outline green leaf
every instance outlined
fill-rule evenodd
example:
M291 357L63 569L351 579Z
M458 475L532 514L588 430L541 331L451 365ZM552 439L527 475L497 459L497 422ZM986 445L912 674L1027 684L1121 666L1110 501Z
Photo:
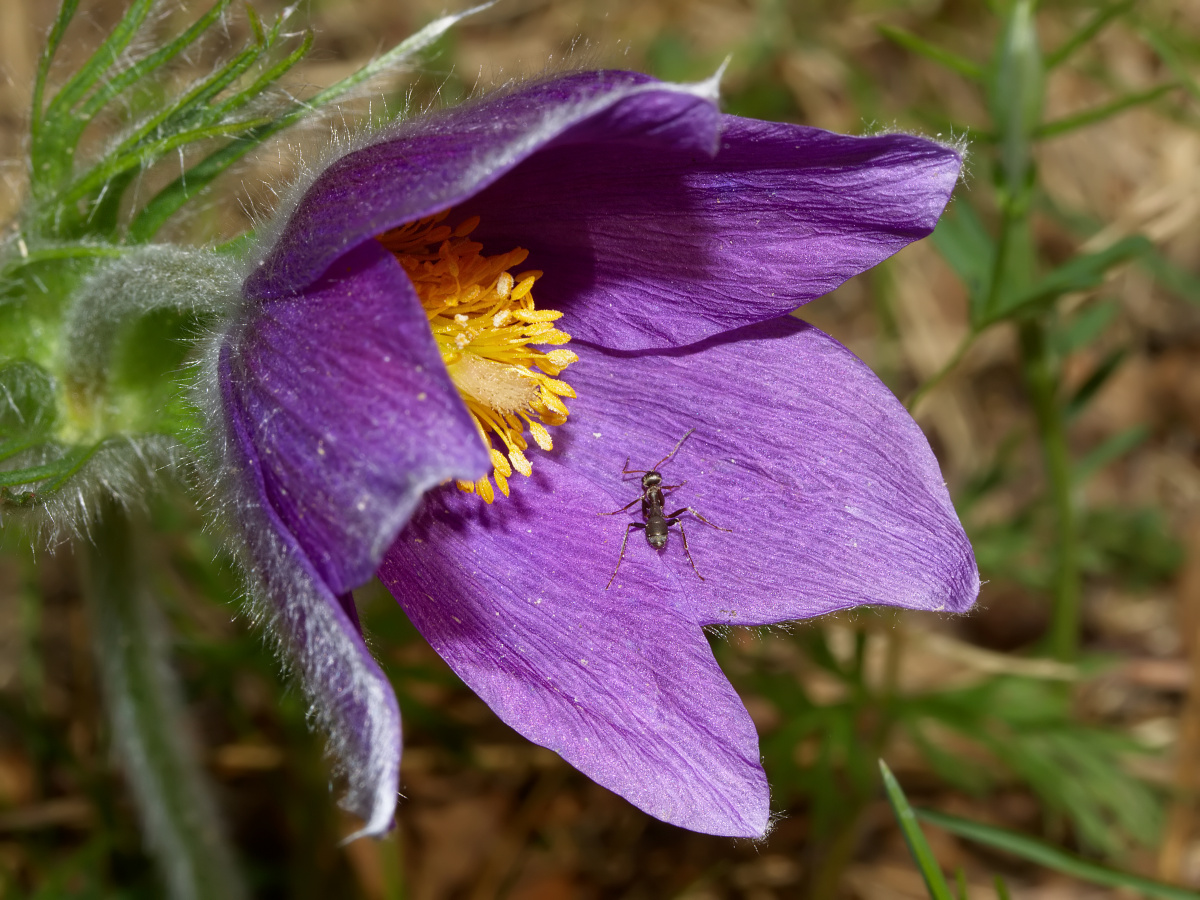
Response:
M217 20L233 0L219 0L210 10L177 38L110 78L88 96L75 114L62 119L58 141L64 149L69 148L72 156L84 131L97 114L114 99L131 86L160 68L197 40Z
M1132 509L1120 507L1090 509L1080 524L1080 565L1085 572L1114 578L1124 585L1137 589L1166 582L1174 578L1184 560L1184 549L1171 534L1160 511L1154 508Z
M63 203L70 203L79 200L98 190L102 191L106 183L124 173L150 165L167 153L188 144L220 136L249 132L269 122L268 118L261 117L252 119L228 122L201 127L140 146L132 152L105 161L63 191L60 196Z
M51 64L68 26L78 8L79 0L63 0L39 60L33 91L31 121L31 136L35 145L40 137L44 118L42 112L44 94L49 71Z
M1075 463L1072 472L1072 479L1076 486L1083 484L1100 469L1130 452L1145 441L1149 435L1149 429L1143 425L1136 425L1110 437Z
M1006 769L1030 787L1048 812L1069 818L1084 845L1111 853L1122 852L1132 841L1152 842L1161 824L1162 798L1126 771L1126 757L1147 751L1126 735L1075 723L1068 693L1058 684L1022 677L997 677L970 688L906 699L901 712L906 722L928 716L948 726L990 752Z
M973 324L983 319L983 309L991 290L996 251L995 244L972 207L961 199L949 208L939 221L931 237L936 248L963 281L968 290L971 320Z
M127 155L147 146L153 136L160 141L199 121L206 124L211 120L201 107L227 87L254 64L269 48L264 45L256 45L239 52L223 66L172 103L166 105L154 115L142 123L109 154L109 160Z
M1039 139L1050 139L1105 120L1128 109L1154 101L1167 93L1180 87L1179 83L1171 82L1143 91L1124 95L1098 107L1083 111L1042 125L1035 131L1034 136Z
M93 93L80 107L80 118L81 128L113 99L133 84L152 73L177 56L195 41L216 22L233 0L218 0L211 8L191 26L176 38L112 78Z
M1045 66L1047 70L1057 67L1094 38L1113 19L1129 11L1134 5L1134 0L1120 0L1100 10L1083 26L1054 51L1047 56Z
M982 67L968 59L929 42L906 30L888 25L880 25L879 30L882 35L905 49L918 54L973 81L982 81L985 73Z
M1109 887L1130 889L1151 897L1167 900L1200 900L1200 893L1097 864L1020 833L975 822L931 810L919 809L914 812L920 819L942 828L958 836L1013 855L1081 880Z
M915 813L891 771L884 761L880 758L879 766L887 796L898 821L910 852L923 877L932 900L954 900L936 859L916 820Z
M264 71L250 86L234 95L214 108L210 117L215 120L230 114L261 95L300 61L311 49L314 38L313 32L307 31L299 46L289 54Z
M1200 278L1185 268L1171 261L1155 248L1142 257L1140 262L1154 277L1160 285L1180 298L1200 306Z
M1123 347L1108 354L1088 377L1078 388L1065 405L1064 416L1068 422L1077 417L1091 400L1118 369L1127 352Z
M105 72L113 66L140 28L154 5L155 0L134 0L124 16L101 45L66 83L49 103L40 117L42 124L30 149L31 159L31 180L38 185L54 184L69 175L74 149L75 114L73 108L85 95Z
M425 49L434 43L458 21L488 7L488 3L468 10L462 13L439 18L389 51L351 75L302 102L297 102L276 119L253 129L236 140L212 152L157 194L136 216L127 234L129 242L145 242L153 237L169 217L237 160L275 134L292 125L401 61Z
M992 783L986 769L965 761L958 755L943 749L936 742L926 736L919 720L909 720L906 724L908 733L919 751L935 774L948 784L974 796L981 796Z
M1100 336L1114 319L1120 308L1119 303L1108 301L1090 304L1070 318L1064 326L1057 329L1053 335L1053 345L1056 352L1062 357L1077 351L1091 343Z
M1179 57L1166 34L1143 23L1140 30L1142 35L1155 51L1181 86L1196 100L1200 100L1200 87L1192 77L1188 67Z
M55 493L84 468L106 441L101 441L91 445L79 445L63 446L47 442L41 445L45 451L59 454L55 459L40 465L0 471L0 509L4 503L29 507L44 502L48 496Z
M0 365L0 459L12 454L14 447L38 438L52 426L56 417L54 382L50 374L40 367L30 362L22 360Z
M1152 250L1153 245L1142 235L1134 235L1122 239L1100 251L1075 257L1037 282L1028 289L1001 301L1000 308L989 316L986 324L991 324L1002 319L1010 317L1030 306L1048 303L1065 294L1094 288L1102 283L1109 269L1130 259L1144 255Z

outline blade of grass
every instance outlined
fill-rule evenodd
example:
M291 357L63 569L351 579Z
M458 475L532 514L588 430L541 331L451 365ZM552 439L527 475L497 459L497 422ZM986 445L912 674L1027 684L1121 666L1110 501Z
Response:
M924 809L917 809L914 814L922 820L946 830L958 836L1013 855L1081 880L1109 887L1129 888L1151 897L1167 900L1200 900L1200 893L1103 866L1081 858L1053 846L1019 833Z
M1149 437L1149 429L1143 425L1136 425L1109 438L1076 462L1072 475L1076 485L1083 484L1100 469L1136 448Z
M1128 94L1095 108L1044 124L1034 133L1037 139L1049 139L1107 119L1128 109L1151 102L1171 91L1181 87L1178 82L1171 82L1140 92Z
M990 324L1010 316L1028 306L1048 302L1064 294L1090 289L1101 283L1109 269L1120 263L1144 255L1153 249L1153 245L1142 235L1132 235L1116 242L1103 250L1094 253L1077 256L1042 278L1029 288L1014 297L1008 298L990 315L984 324Z
M1200 87L1192 77L1188 67L1180 60L1178 55L1165 36L1156 30L1143 24L1140 30L1141 35L1157 54L1178 82L1195 99L1200 101Z
M898 821L911 854L925 881L932 900L954 900L943 874L917 822L915 813L890 769L881 758L879 764L886 794Z
M1060 65L1085 45L1115 18L1129 11L1134 5L1134 0L1122 0L1122 2L1113 3L1101 10L1080 29L1076 32L1054 51L1046 56L1045 66L1048 70Z
M174 181L148 202L131 224L127 237L130 242L142 242L150 240L168 218L193 196L244 155L267 139L403 60L430 46L460 20L489 7L487 3L458 14L441 17L350 76L319 92L307 101L298 102L276 119L244 135L242 141L228 144L213 152Z
M1064 410L1064 416L1068 422L1077 417L1099 390L1110 378L1124 360L1127 353L1126 348L1119 348L1106 356L1092 373L1067 401Z
M880 25L879 30L882 35L902 47L975 81L981 81L984 76L984 69L968 59L929 42L906 30L887 25Z

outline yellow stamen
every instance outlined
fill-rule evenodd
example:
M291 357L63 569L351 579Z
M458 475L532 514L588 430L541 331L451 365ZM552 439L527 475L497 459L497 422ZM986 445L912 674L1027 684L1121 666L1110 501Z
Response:
M494 256L483 256L483 245L468 238L480 221L475 216L452 228L444 223L449 211L386 232L377 239L393 253L410 278L425 311L445 365L489 449L493 465L491 476L502 495L509 496L508 480L515 470L528 478L533 469L524 452L530 445L524 434L526 426L536 446L547 452L554 445L545 426L563 425L570 413L560 397L575 398L574 389L556 377L579 357L566 349L540 350L531 345L562 346L570 341L570 336L551 325L563 315L558 310L536 309L531 291L543 272L532 270L511 274L529 255L522 247ZM457 487L492 504L495 494L488 476L474 482L456 481ZM492 435L499 439L505 453L492 446Z

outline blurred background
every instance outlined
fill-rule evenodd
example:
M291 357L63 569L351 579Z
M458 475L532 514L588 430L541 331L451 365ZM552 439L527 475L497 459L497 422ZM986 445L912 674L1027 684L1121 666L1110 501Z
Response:
M378 585L357 592L365 626L400 698L406 733L398 830L386 840L338 844L356 825L337 810L320 739L307 730L303 698L238 611L237 579L185 495L160 498L144 541L164 600L199 744L256 898L565 900L569 898L913 898L927 896L877 782L876 757L885 757L915 804L1023 832L1125 869L1200 888L1200 365L1200 92L1200 3L1183 0L1116 4L1045 2L1035 20L1048 66L1027 223L1026 281L1060 277L1038 310L1061 428L1047 430L1024 326L1012 316L977 315L979 270L1005 226L1003 175L995 164L997 101L963 63L984 67L1001 38L1006 5L966 0L505 0L459 25L409 78L375 95L369 114L454 100L518 77L582 65L634 68L671 80L703 79L731 56L722 91L727 112L857 133L896 129L971 140L971 156L944 229L799 313L860 355L916 411L972 537L985 582L977 609L965 618L861 610L787 628L714 631L713 648L757 723L779 823L760 844L690 834L651 819L504 727L432 652ZM5 897L156 898L163 893L109 745L71 546L52 553L8 528L0 539L0 889ZM445 10L428 0L305 0L291 22L317 34L313 51L288 86L298 96L345 76ZM46 0L0 0L0 224L17 214L31 77L56 5ZM226 177L174 238L209 242L247 227L246 210L270 206L275 181L368 109L362 104L282 138ZM972 898L993 898L992 875L1002 873L1015 898L1122 897L927 827L941 866L960 871ZM94 47L125 9L122 0L86 0L65 44L66 65ZM180 80L202 73L250 31L240 8L217 40L179 69ZM1053 636L1066 567L1076 574L1082 615L1066 650ZM176 34L202 6L167 3L157 28ZM1046 475L1056 432L1070 462L1065 486ZM285 4L255 0L264 17ZM933 44L959 55L939 64Z

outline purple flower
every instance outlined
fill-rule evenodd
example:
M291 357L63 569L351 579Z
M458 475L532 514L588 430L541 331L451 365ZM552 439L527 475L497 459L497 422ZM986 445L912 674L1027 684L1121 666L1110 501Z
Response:
M252 589L299 670L350 784L346 803L375 835L390 826L397 794L401 738L396 698L363 641L350 592L377 573L435 649L505 722L654 816L693 830L735 836L762 836L768 824L768 789L751 720L713 658L702 626L776 624L867 603L959 612L973 603L979 584L974 560L925 437L887 388L843 346L787 313L930 232L948 199L962 163L955 150L904 134L860 138L721 115L712 84L679 87L625 72L585 72L554 78L402 123L328 165L285 214L243 285L240 312L222 333L214 354L226 480L243 540ZM694 428L663 469L668 514L690 506L716 528L685 511L660 552L633 529L614 579L623 537L640 516L638 500L641 482L622 470L649 468Z

